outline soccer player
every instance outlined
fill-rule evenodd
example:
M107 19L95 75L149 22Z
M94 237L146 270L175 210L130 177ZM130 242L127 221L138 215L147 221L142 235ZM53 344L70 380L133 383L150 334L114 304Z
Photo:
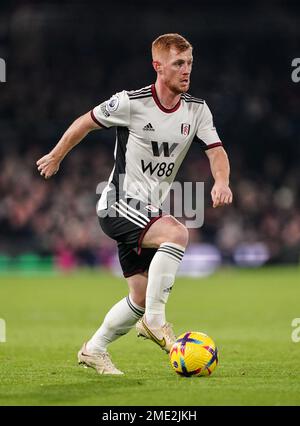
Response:
M188 229L172 216L162 212L160 207L192 142L197 141L208 157L212 174L215 181L211 192L213 208L232 203L232 193L229 187L229 176L230 170L228 158L214 126L211 113L205 101L188 94L193 60L191 44L179 34L166 34L158 37L152 44L152 63L157 75L156 83L135 91L121 91L76 120L67 130L52 151L37 161L38 171L47 179L57 172L61 162L68 152L92 130L116 127L117 137L114 156L115 164L97 207L100 224L106 234L117 241L120 263L129 287L129 295L114 305L106 315L102 324L88 342L83 345L78 354L78 362L95 369L100 374L123 374L112 362L107 350L107 345L128 332L136 324L138 335L151 340L168 353L176 338L165 316L165 306L188 242ZM165 184L161 191L161 183Z

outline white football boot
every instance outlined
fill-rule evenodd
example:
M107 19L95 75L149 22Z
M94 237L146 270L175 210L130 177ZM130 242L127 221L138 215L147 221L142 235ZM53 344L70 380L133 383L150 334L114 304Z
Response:
M176 337L173 331L171 323L167 323L163 326L159 328L150 328L145 322L144 315L136 324L136 328L138 337L144 337L145 339L149 339L159 345L162 349L168 353L170 352L172 345L176 342Z
M112 362L110 356L107 352L102 352L95 354L87 352L86 347L86 343L84 343L82 347L78 353L78 363L95 369L98 374L111 375L123 375L124 373L116 368Z

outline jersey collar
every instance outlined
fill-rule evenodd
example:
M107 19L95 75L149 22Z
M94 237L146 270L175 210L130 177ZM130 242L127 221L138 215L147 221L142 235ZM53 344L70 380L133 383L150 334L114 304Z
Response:
M169 109L165 108L160 102L156 91L155 84L152 84L151 86L151 90L153 98L158 107L164 112L167 113L172 113L176 111L177 111L180 106L181 102L181 100L180 98L178 102L173 108Z

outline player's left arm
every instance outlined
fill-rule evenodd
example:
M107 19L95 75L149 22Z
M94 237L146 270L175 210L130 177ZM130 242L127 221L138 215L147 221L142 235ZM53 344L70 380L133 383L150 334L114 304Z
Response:
M231 204L233 197L232 192L229 186L230 166L227 154L222 146L218 146L205 151L208 157L210 164L211 171L214 178L215 182L212 189L211 194L213 204L213 208Z

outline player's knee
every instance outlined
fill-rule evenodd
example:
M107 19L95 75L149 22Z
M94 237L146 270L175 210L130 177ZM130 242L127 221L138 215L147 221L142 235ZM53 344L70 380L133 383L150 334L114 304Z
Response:
M170 231L170 236L168 236L168 242L172 242L181 246L186 247L188 243L188 231L186 227L184 225L180 224L176 224Z
M181 246L186 247L188 243L188 237L189 237L187 228L182 224L173 218L168 218L165 224L164 233L162 234L161 243L168 242L172 242Z
M149 248L156 247L158 248L161 244L166 242L170 242L186 247L188 242L188 232L187 228L173 217L171 216L164 216L150 227L144 238L143 243L143 247L147 247Z

